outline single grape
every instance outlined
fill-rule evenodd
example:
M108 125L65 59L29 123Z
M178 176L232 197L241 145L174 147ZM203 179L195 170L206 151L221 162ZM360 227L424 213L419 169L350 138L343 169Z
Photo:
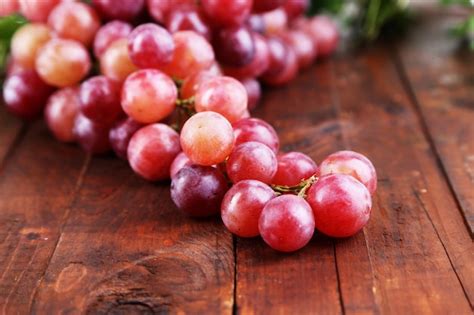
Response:
M166 75L158 70L152 69L142 69L130 75L123 84L121 101L123 110L132 118L137 121L145 124L157 122L165 118L171 114L174 109L177 98L177 88L173 81Z
M51 30L47 25L38 23L31 23L23 26L16 31L11 40L11 54L15 61L23 67L23 68L34 69L36 56L37 52L44 44L50 40L51 36Z
M312 18L305 29L312 38L317 48L318 56L326 57L333 53L337 48L339 40L339 31L337 26L334 21L330 18L326 16L320 15Z
M203 166L193 165L182 168L172 179L171 186L171 197L177 207L189 216L196 217L204 217L218 214L220 210L220 206L223 198L228 188L226 180L222 173L216 168L208 166Z
M181 132L181 145L184 152L194 164L209 166L223 162L228 157L232 150L234 143L234 135L231 125L226 118L219 114L214 112L201 112L191 117L184 125Z
M261 34L263 34L265 30L265 23L261 14L251 14L247 20L246 22L246 26L251 30L254 32Z
M51 12L48 18L48 24L58 37L63 38L76 40L87 46L91 44L97 31L100 27L100 21L96 12L87 4L79 2L63 2L55 7Z
M132 21L141 13L144 8L145 4L145 0L92 0L92 3L101 16L105 19L110 20L116 20Z
M273 249L284 252L292 252L302 248L310 241L314 233L315 225L315 219L313 215L312 210L308 203L303 198L293 195L282 195L271 200L266 204L262 211L259 221L259 232L265 242Z
M161 68L167 74L174 78L183 79L195 73L209 68L215 61L213 49L204 37L192 31L180 31L172 34L175 44L175 48L172 60L169 64Z
M172 178L183 168L187 166L193 165L193 164L189 158L188 158L184 152L180 152L176 157L170 167L170 177Z
M18 12L20 8L19 5L19 1L17 0L4 0L0 2L0 17L7 16Z
M126 38L130 34L132 30L132 26L128 23L116 20L109 22L101 27L97 32L94 39L93 46L94 55L99 59L105 51L113 42L117 40Z
M268 85L277 86L285 84L289 82L295 78L298 73L298 60L296 54L292 48L285 43L284 45L286 50L285 57L282 64L278 64L271 63L271 65L261 78L262 81ZM277 69L281 70L278 72L274 71Z
M220 76L222 77L213 77L206 81L201 83L195 96L195 108L197 112L212 111L219 113L232 123L240 119L247 107L247 103L248 99L245 87L238 81L230 77Z
M128 51L128 40L124 38L125 39L119 39L115 41L105 50L100 59L100 65L101 73L110 78L117 81L122 82L127 78L127 76L139 69L135 65L130 58Z
M275 197L275 193L268 185L256 180L244 180L235 184L225 195L221 205L221 214L222 220L227 229L234 234L241 237L254 237L259 235L258 224L261 212L266 204Z
M321 232L332 237L348 237L354 235L366 225L370 217L372 204L370 194L366 187L352 176L344 174L333 174L320 177L318 181L307 191L307 200L313 211L317 229Z
M97 123L109 125L116 121L120 114L122 114L122 110L120 102L120 95L121 87L119 83L104 76L97 76L90 78L81 84L79 93L80 107L81 112L88 118Z
M286 1L283 5L283 7L289 19L292 20L304 14L307 10L309 8L310 2L309 0L288 0L290 1Z
M273 151L267 146L258 142L246 142L237 146L236 146L227 161L227 174L233 183L236 183L242 180L251 179L258 180L269 185L277 171L277 159Z
M280 34L281 38L292 48L296 55L298 62L299 68L307 67L313 63L316 57L317 53L316 47L313 42L312 38L305 32L296 30L293 30Z
M196 1L194 0L147 0L147 5L149 13L153 19L161 24L165 23L168 16L171 12L184 6L194 6Z
M91 63L88 52L83 45L76 41L65 39L53 39L48 42L38 51L35 64L36 70L41 78L48 84L58 87L66 87L75 85L81 81L88 73L91 67Z
M252 5L253 0L202 0L201 2L202 8L208 19L214 26L219 27L229 27L242 25L249 16Z
M8 111L21 118L27 120L32 120L38 117L41 113L49 96L53 92L53 88L42 81L35 71L31 70L22 70L9 76L4 83L3 88L3 100Z
M171 62L173 56L174 46L173 39L168 31L162 27L151 23L143 24L134 29L128 37L128 48L131 60L134 64L140 68L159 68L162 66Z
M279 139L277 134L275 130L271 125L264 121L260 119L256 118L249 118L247 119L243 119L237 122L233 125L235 137L235 145L239 145L246 142L254 141L262 143L266 145L277 155L279 148Z
M110 149L110 145L108 135L110 127L106 125L102 125L95 123L80 113L76 117L74 124L73 131L74 137L79 144L80 144L84 151L94 154L102 154L108 152Z
M248 98L248 109L251 110L255 109L259 102L261 97L261 87L259 81L256 80L251 78L241 80L241 82L245 88L247 92Z
M127 158L127 149L131 138L135 133L137 131L145 125L139 123L128 117L116 122L109 132L109 141L113 150L116 154L119 157L126 160Z
M32 22L46 22L48 17L50 13L57 4L61 2L61 0L18 0L20 9L20 13L28 20ZM0 1L3 2L4 0Z
M79 111L78 87L69 87L58 90L49 97L45 110L45 120L50 130L56 139L63 142L74 142L75 138L73 130L76 117Z
M266 12L276 9L284 4L284 2L288 0L258 0L254 0L252 9L254 13L255 12L259 13ZM293 1L291 0L289 0L289 1Z
M265 27L265 35L275 35L279 34L283 32L287 29L288 19L285 10L282 8L277 8L277 9L267 12L262 15Z
M308 156L302 153L298 152L290 152L282 154L277 157L278 163L278 169L276 174L273 179L272 184L290 186L294 186L299 184L303 179L307 179L316 174L317 170L317 166L315 162Z
M198 89L201 84L208 81L208 80L217 76L216 74L208 70L204 70L196 73L186 78L183 82L181 86L180 93L180 97L183 99L187 99L191 97L195 96L196 93Z
M130 141L128 147L128 158L130 165L135 172L146 180L153 181L165 180L170 178L169 170L173 161L180 151L179 137L178 133L165 124L155 123L144 127L135 132Z
M267 38L267 44L269 55L269 64L266 70L263 74L269 77L275 76L279 74L284 71L286 63L286 59L288 58L288 54L289 49L287 45L280 39L274 36Z
M321 164L319 170L319 175L322 176L330 174L344 174L351 175L365 185L371 194L375 193L377 186L377 176L375 168L369 159L362 154L352 151L339 151L328 156Z
M211 30L195 5L181 5L175 9L170 12L167 16L166 21L166 28L172 33L186 30L193 31L211 41Z
M213 39L213 45L216 55L217 60L224 65L235 67L241 67L250 63L254 57L255 53L255 42L254 38L248 29L243 26L237 27L223 29L216 33Z

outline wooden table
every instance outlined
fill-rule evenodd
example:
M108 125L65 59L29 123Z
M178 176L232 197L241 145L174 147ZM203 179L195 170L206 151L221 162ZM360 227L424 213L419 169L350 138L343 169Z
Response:
M287 87L266 91L263 104L255 114L275 124L285 150L302 150L318 161L330 153L345 148L363 152L375 163L379 177L372 218L365 230L350 239L336 240L316 235L308 246L293 254L277 254L259 239L237 239L225 230L219 219L193 220L182 215L170 201L168 184L149 184L135 176L125 162L112 157L88 157L75 146L60 144L51 138L42 122L24 125L0 110L0 314L110 313L290 314L472 314L474 297L474 254L472 238L474 230L474 56L468 52L458 52L456 42L444 33L454 19L435 15L398 43L379 44L360 51L343 53L304 72Z

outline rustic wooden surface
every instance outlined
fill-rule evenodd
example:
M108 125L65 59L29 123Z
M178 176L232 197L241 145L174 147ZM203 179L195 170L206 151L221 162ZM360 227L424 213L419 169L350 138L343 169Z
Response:
M296 253L283 255L273 251L259 239L237 239L228 233L217 218L208 220L191 220L180 214L170 201L168 184L149 184L135 176L123 161L110 157L89 158L76 147L57 143L49 135L43 123L24 125L0 109L0 314L154 313L287 314L472 314L474 298L474 249L472 239L474 227L474 56L457 49L456 42L446 36L445 31L456 18L437 15L420 25L401 42L380 44L363 50L344 52L305 71L287 87L266 91L263 103L256 113L276 126L285 150L301 150L319 161L331 152L346 148L362 152L374 162L379 174L379 187L375 197L372 219L364 231L348 240L333 240L317 234L308 246Z

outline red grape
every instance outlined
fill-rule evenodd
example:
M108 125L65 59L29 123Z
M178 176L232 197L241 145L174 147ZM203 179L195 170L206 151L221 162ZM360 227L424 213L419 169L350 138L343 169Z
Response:
M222 200L228 188L226 180L222 173L216 168L208 166L203 166L193 165L182 168L172 179L171 186L171 197L177 207L188 215L195 217L204 217L214 215L219 213Z
M221 77L214 77L200 84L200 85L195 96L195 107L197 112L212 111L219 113L232 123L240 119L247 107L247 101L248 101L246 89L240 82L232 78L223 76Z
M314 16L307 25L305 29L313 39L318 51L318 56L326 57L333 53L337 48L339 40L339 33L338 28L334 21L330 18L326 16Z
M45 110L45 119L48 126L57 140L64 142L71 142L75 141L73 130L75 119L79 111L78 87L70 87L59 90L52 94L48 100Z
M264 241L271 247L276 250L284 252L290 252L295 251L305 246L310 240L314 233L315 221L310 205L302 198L294 195L282 195L271 200L266 204L262 211L259 221L259 231Z
M283 7L287 15L290 20L297 18L297 17L302 15L308 9L310 4L308 0L287 0L283 5Z
M233 125L235 137L235 145L239 145L246 142L253 141L259 142L264 144L268 146L275 154L278 153L279 147L279 140L278 136L276 132L272 126L266 122L260 119L256 118L250 118L246 119L242 119Z
M19 11L19 1L17 0L2 0L0 3L0 17L6 16L10 15Z
M177 98L177 88L173 81L166 75L158 70L152 69L144 69L136 72L130 75L123 84L121 101L123 110L131 117L135 120L142 123L151 123L160 121L170 115L174 109Z
M139 129L143 127L143 124L137 122L130 118L125 118L117 122L116 122L109 132L109 140L112 148L115 153L119 157L123 159L127 159L127 149L131 138Z
M295 78L298 73L298 60L295 53L292 48L284 44L286 53L282 64L272 62L270 67L268 71L264 73L264 74L261 78L264 83L275 86L285 84L289 82ZM276 72L277 68L280 71Z
M101 73L110 78L117 81L122 82L127 78L127 76L136 71L137 67L134 65L129 56L128 49L128 41L124 38L115 41L105 50L100 59L100 65Z
M362 154L352 151L339 151L328 156L321 164L319 170L319 175L322 176L330 174L344 174L351 175L365 185L371 194L375 193L377 186L377 177L375 168L369 159Z
M201 112L191 117L184 125L181 132L181 145L185 153L194 164L210 166L221 163L228 157L232 150L234 143L234 136L231 124L220 114L213 112Z
M276 174L273 179L272 183L277 185L294 186L299 184L303 179L307 179L316 174L317 170L317 166L315 162L308 156L302 153L298 152L291 152L282 154L277 157L278 163L278 169Z
M227 162L227 173L232 182L236 183L242 180L251 179L258 180L266 184L270 184L277 170L277 160L273 151L267 146L258 142L246 142L235 147Z
M251 14L247 20L246 22L246 26L251 30L257 33L263 34L265 30L265 23L261 14Z
M351 176L343 174L334 174L320 177L318 181L307 191L307 200L313 210L317 229L321 232L329 236L336 237L345 237L352 236L364 227L370 218L371 208L372 204L370 194L366 187L361 183Z
M251 110L255 109L261 97L261 88L260 84L257 80L250 78L248 79L241 80L241 82L245 88L247 92L248 98L248 109Z
M211 31L198 10L196 6L192 5L182 5L177 8L171 11L168 15L166 19L166 28L172 33L186 30L193 31L204 37L208 40L212 39L211 38Z
M132 26L126 22L118 21L112 21L100 27L95 36L93 46L94 54L98 59L112 43L117 40L126 38L130 34L132 30Z
M79 91L80 109L85 116L97 123L104 124L112 124L119 116L122 112L120 101L120 89L121 87L119 83L104 76L95 76L82 83Z
M191 97L195 95L201 83L207 82L208 80L217 76L217 75L212 72L208 70L198 72L186 78L183 82L181 86L180 92L180 96L182 99L186 99Z
M130 57L134 64L140 68L158 68L172 61L174 46L173 38L167 30L155 24L147 23L148 24L143 24L134 29L128 37L128 48Z
M11 55L17 63L21 65L23 68L34 69L36 55L38 51L44 44L50 40L51 36L51 30L47 25L38 23L31 23L23 26L16 31L11 41Z
M77 141L86 152L94 154L100 154L108 152L110 149L110 145L108 136L109 130L109 126L95 123L80 113L76 117L74 124L73 130L74 136Z
M179 137L178 133L165 124L155 123L144 127L135 132L130 141L128 147L128 159L131 167L137 174L146 179L152 181L165 180L170 178L169 172L171 164L180 151Z
M267 185L259 181L253 180L244 180L237 183L225 194L221 207L221 213L222 221L229 231L241 237L254 237L259 235L258 224L261 212L266 204L275 197L274 191Z
M223 29L216 33L213 39L213 46L215 50L217 60L225 65L236 67L241 67L250 63L254 57L255 53L255 43L254 38L245 26L236 27Z
M76 40L87 46L91 44L97 31L100 27L100 20L95 11L87 4L79 2L63 2L55 7L51 12L48 18L48 24L58 37Z
M316 47L313 42L311 38L307 33L301 31L293 30L295 31L290 31L280 34L283 39L294 51L296 55L298 62L299 68L307 67L313 63L315 59L317 54Z
M108 20L115 20L113 19L121 20L130 21L136 18L140 14L143 9L145 5L144 0L91 0L94 6L102 17Z
M265 71L264 75L271 77L279 74L284 71L287 57L288 59L288 54L289 49L287 45L280 39L276 37L269 37L267 40L267 44L269 52L269 65Z
M252 0L202 0L201 2L202 8L207 17L210 22L216 26L225 27L229 27L241 25L247 18L249 16L252 4Z
M262 16L265 26L265 34L270 35L275 34L279 34L286 30L288 22L288 19L286 13L282 8L279 8L263 14Z
M285 0L259 0L254 0L252 10L255 12L260 13L270 11L275 9L284 4ZM293 1L291 0L286 0L287 1Z
M73 40L61 39L52 39L39 50L37 55L35 64L36 70L42 79L49 84L58 87L65 87L72 86L80 82L88 73L91 67L91 63L88 52L82 44Z
M3 100L8 111L23 119L30 120L34 119L41 114L42 111L50 94L54 91L52 88L42 81L35 71L31 70L23 70L13 74L7 78L3 86Z
M196 0L147 0L147 4L148 10L150 14L157 22L164 23L169 13L173 10L184 5L194 5Z
M192 163L190 159L186 156L184 152L182 152L178 154L172 163L170 167L170 177L172 178L184 167L192 165Z
M50 13L57 4L61 2L61 0L18 0L20 8L20 13L28 20L32 22L46 22L47 19Z

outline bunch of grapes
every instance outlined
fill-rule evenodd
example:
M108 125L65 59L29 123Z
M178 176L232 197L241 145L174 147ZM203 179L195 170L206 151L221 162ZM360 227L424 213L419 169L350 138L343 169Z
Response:
M273 248L283 251L297 250L306 244L312 236L315 228L330 236L343 237L353 235L365 225L370 215L371 195L375 190L376 180L375 170L368 159L355 152L342 151L328 157L318 168L311 158L299 152L279 153L279 139L274 129L266 122L250 117L250 111L256 106L261 95L261 83L272 86L285 84L316 59L328 56L337 48L339 33L335 23L327 16L303 17L309 0L92 0L91 4L64 0L4 0L0 6L0 16L17 11L31 21L13 35L7 77L3 87L3 98L6 108L12 113L26 120L34 120L43 113L48 127L59 141L78 143L87 153L100 154L113 150L117 156L127 160L134 172L148 181L161 181L171 179L171 197L179 208L191 216L207 216L221 213L224 224L231 232L243 237L261 236Z

